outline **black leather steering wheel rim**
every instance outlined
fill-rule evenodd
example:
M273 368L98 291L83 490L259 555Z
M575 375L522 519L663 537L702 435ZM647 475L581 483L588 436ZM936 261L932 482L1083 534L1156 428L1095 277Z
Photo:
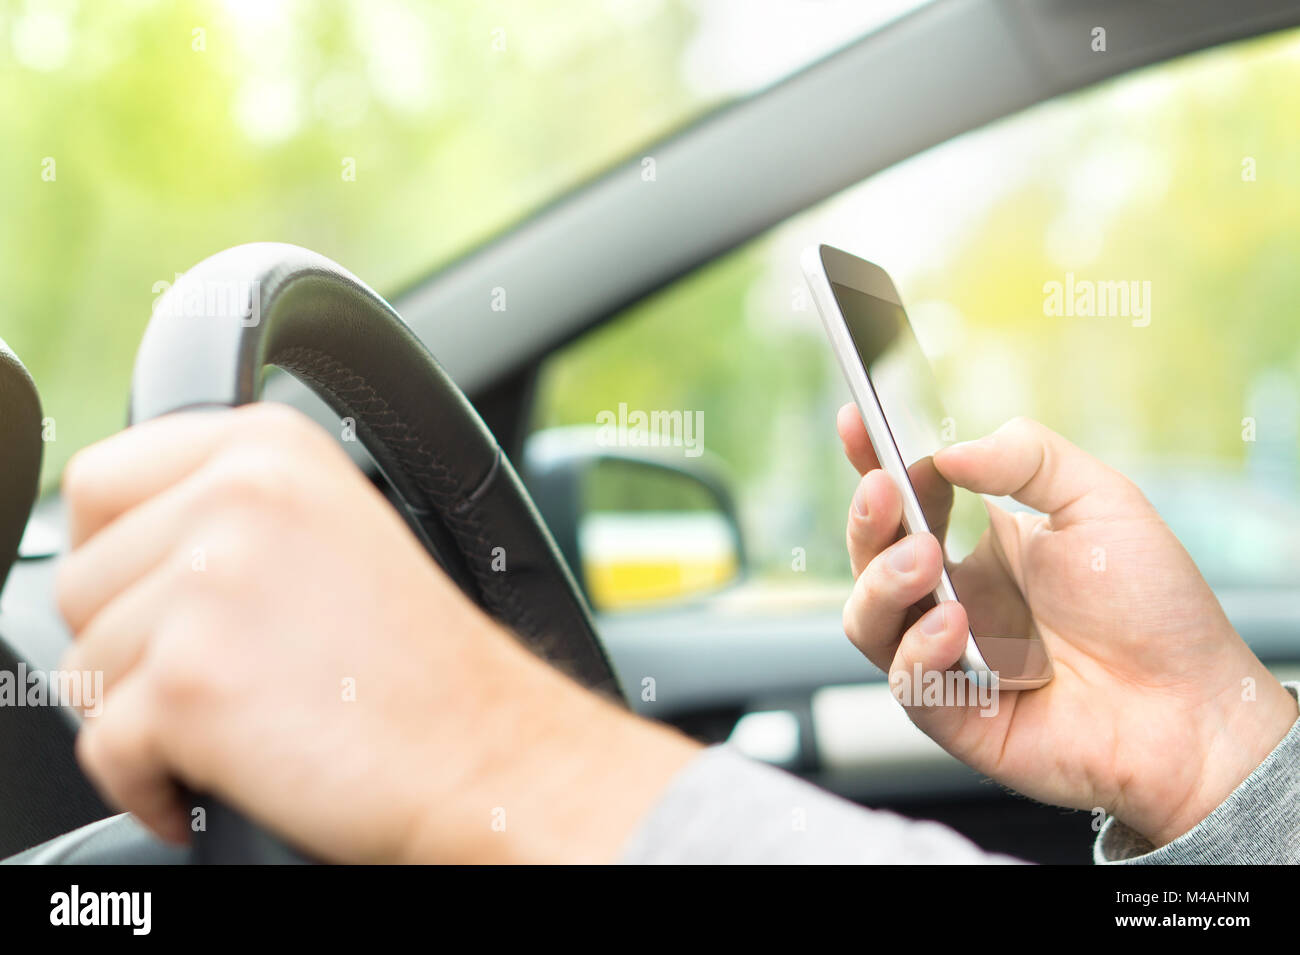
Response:
M41 404L36 387L25 367L4 341L0 339L0 445L4 450L4 462L0 472L0 592L17 556L24 531L37 495L43 452Z
M340 417L354 421L355 433L395 492L399 509L434 558L473 600L513 631L540 656L586 686L621 699L621 692L579 589L516 472L473 407L420 340L382 297L334 262L307 249L280 243L253 243L222 251L188 270L158 301L138 352L133 377L130 418L133 424L180 410L241 405L259 400L265 366L279 366L312 388ZM227 808L205 800L207 831L195 833L194 862L291 862L292 852Z

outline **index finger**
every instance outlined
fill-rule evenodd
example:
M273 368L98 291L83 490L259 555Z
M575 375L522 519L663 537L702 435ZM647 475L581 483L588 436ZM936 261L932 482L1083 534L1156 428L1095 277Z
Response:
M849 461L862 476L881 467L856 405L850 402L842 406L837 413L837 429Z
M207 461L237 425L237 411L222 411L174 413L134 426L78 452L65 467L62 484L70 545L75 549L120 515L191 474Z

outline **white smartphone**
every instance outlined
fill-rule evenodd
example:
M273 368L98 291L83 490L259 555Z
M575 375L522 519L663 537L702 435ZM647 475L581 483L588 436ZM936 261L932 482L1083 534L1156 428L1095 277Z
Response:
M801 264L833 349L845 375L881 467L894 479L903 496L903 527L907 533L931 532L912 478L942 482L930 458L942 447L945 416L932 370L915 337L892 280L882 268L836 248L820 244L805 251ZM959 666L986 684L1008 690L1032 689L1050 682L1053 670L1049 652L1027 615L1012 614L1002 624L1012 632L976 633L980 622L974 620ZM946 568L932 597L937 601L960 599ZM964 604L969 612L981 603L979 594L970 594Z

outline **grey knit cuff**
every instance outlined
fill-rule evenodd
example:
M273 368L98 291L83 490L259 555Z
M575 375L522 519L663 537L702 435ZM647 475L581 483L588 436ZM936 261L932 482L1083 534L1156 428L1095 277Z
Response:
M1158 865L1179 864L1269 864L1300 863L1300 718L1289 732L1258 768L1232 792L1225 801L1193 829L1159 849L1113 816L1103 826L1094 845L1094 861L1100 864ZM1284 684L1293 697L1297 695L1297 683Z

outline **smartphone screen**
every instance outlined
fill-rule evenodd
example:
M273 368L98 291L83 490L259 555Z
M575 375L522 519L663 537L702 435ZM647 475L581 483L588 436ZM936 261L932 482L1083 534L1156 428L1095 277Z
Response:
M885 419L885 423L932 529L943 543L948 562L959 562L971 553L989 523L981 497L954 489L934 469L932 456L954 438L954 429L942 406L934 375L901 305L831 279L831 290ZM1037 639L1027 613L985 620L995 628L992 635L973 630L973 637L987 665L1015 686L1018 680L1031 687L1050 677L1051 664L1041 640ZM981 593L958 595L972 615L973 627L979 614Z
M839 283L830 284L854 344L872 385L901 458L910 473L915 466L941 449L945 416L932 372L901 306Z

